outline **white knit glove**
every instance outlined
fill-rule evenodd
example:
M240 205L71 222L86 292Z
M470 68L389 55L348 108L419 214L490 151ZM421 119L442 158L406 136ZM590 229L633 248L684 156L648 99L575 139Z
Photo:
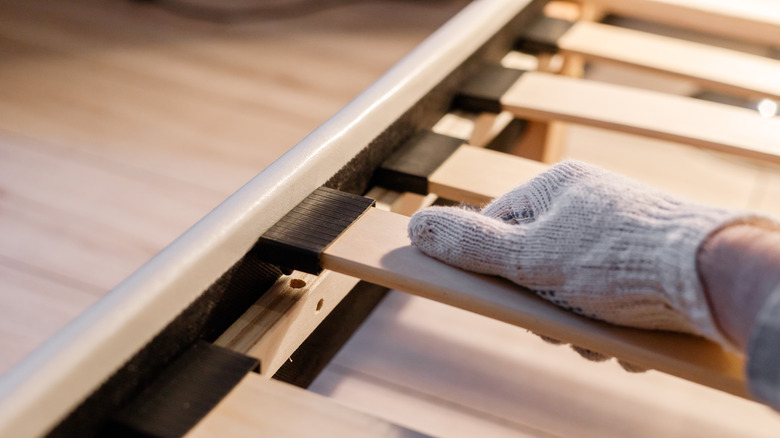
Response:
M701 335L725 346L731 345L716 327L697 273L696 254L703 240L716 229L746 216L742 213L708 207L688 202L626 178L581 162L568 161L559 164L492 202L481 211L452 207L432 207L420 211L412 217L408 231L413 244L423 252L442 261L470 271L501 276L530 289L540 296L575 313L616 324L641 328L669 330Z

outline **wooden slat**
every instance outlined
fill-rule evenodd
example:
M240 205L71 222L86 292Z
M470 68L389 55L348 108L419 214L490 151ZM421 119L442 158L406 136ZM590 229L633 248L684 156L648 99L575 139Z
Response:
M590 60L609 62L643 68L691 80L710 89L756 97L780 98L780 61L740 52L619 27L589 22L576 22L558 41L558 46L562 53L581 55Z
M545 170L548 166L544 164L512 155L467 145L462 145L427 179L430 192L447 199L477 206L483 205L541 172Z
M771 167L766 169L767 176L759 178L758 183L762 185L766 184L771 193L751 195L754 180L758 177L757 170L739 163L724 166L729 172L723 170L724 161L719 157L686 147L647 138L638 138L609 131L578 127L576 137L588 143L584 146L577 145L577 159L595 163L609 163L610 156L625 163L628 168L622 171L648 184L654 185L678 196L721 207L743 209L759 209L770 214L777 214L776 197L769 196L777 191L772 188L780 185L770 178L773 173ZM443 198L476 206L482 206L547 169L545 164L512 155L463 144L428 177L429 191ZM675 158L675 163L661 164L654 161L654 151ZM657 175L660 167L669 171L663 176ZM615 144L628 144L626 148L613 149ZM762 200L760 204L753 203L754 198ZM631 146L640 145L639 149Z
M678 96L610 84L533 72L528 72L518 79L501 98L502 107L519 117L540 120L559 120L683 143L712 150L780 164L780 120L776 118L762 118L756 111Z
M608 12L649 20L653 20L681 27L762 44L777 45L780 40L780 3L772 0L603 0L587 0L588 3L603 8Z
M605 130L575 125L571 127L571 135L567 148L570 157L615 171L679 197L717 207L746 210L754 210L756 205L754 200L759 197L763 186L757 167L743 160L732 159L700 149L674 143Z
M224 436L237 437L275 436L282 437L399 437L421 437L422 435L345 407L326 398L290 385L271 380L267 381L258 375L250 373L197 425L185 436L190 438Z
M321 255L321 263L326 268L388 287L412 293L477 313L638 364L744 397L749 397L742 372L744 363L739 357L725 352L718 346L701 338L678 334L631 329L598 322L568 312L537 297L516 285L498 278L472 274L437 261L424 255L412 247L407 236L408 217L372 209L351 227Z

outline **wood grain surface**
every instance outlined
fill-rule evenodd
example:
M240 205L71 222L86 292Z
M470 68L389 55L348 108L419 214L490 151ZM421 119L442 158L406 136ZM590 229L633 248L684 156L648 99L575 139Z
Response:
M1 276L0 337L0 372L7 369L186 230L209 211L357 95L468 2L464 1L421 3L375 2L327 8L312 14L300 13L283 20L246 20L233 24L221 24L184 17L144 3L125 1L72 0L60 2L8 0L0 3L0 266L9 274ZM31 308L58 310L50 317L44 312L21 326L10 323ZM247 6L234 1L215 5L222 7Z
M780 99L780 85L776 79L780 74L780 61L765 57L708 45L605 24L578 21L557 43L562 53L580 55L591 61L618 63L654 71L687 79L706 88L756 98Z
M421 435L343 406L324 397L284 383L266 380L250 372L194 429L185 435L190 438L219 436L242 437L270 436L297 437L368 437L405 438L422 437Z
M518 79L501 98L502 107L517 116L537 120L557 120L682 143L707 149L780 165L780 120L775 117L764 118L754 110L630 87L588 80L570 78L529 71Z
M69 0L60 2L3 0L0 11L0 373L8 369L353 98L469 1L390 1L357 3L278 21L246 20L230 25L193 20L141 3L127 1ZM625 376L614 364L606 368L584 362L568 351L548 346L509 325L414 297L396 295L377 311L379 325L368 325L319 383L319 390L340 402L381 415L385 420L446 436L693 436L774 436L773 414L749 402L652 373L650 377ZM573 126L565 156L584 159L704 202L779 214L780 178L776 170L665 142ZM621 72L609 78L623 80L628 76ZM222 2L228 6L253 0Z
M589 2L605 11L669 24L683 28L725 36L762 44L776 45L780 38L780 6L772 0L630 0L589 0Z
M503 153L467 145L457 149L428 179L430 192L446 199L478 206L484 205L494 198L525 182L545 170L548 166L542 163Z

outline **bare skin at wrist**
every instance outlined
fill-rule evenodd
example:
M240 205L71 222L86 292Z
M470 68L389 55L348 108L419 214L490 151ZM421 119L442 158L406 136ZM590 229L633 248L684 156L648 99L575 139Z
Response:
M731 225L716 232L703 243L697 258L699 274L715 320L722 332L744 352L757 315L769 294L780 286L780 231L775 224L758 221L754 223Z

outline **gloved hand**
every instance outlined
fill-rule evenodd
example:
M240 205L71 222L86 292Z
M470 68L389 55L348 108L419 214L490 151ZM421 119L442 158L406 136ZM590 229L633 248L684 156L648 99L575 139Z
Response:
M578 314L620 325L649 329L663 329L700 335L726 346L731 345L717 328L697 273L696 254L706 237L725 225L748 218L746 214L691 203L605 170L581 162L567 161L559 164L495 200L480 211L451 207L431 207L420 211L411 218L408 231L412 242L422 252L447 263L470 271L501 276L530 289L543 298Z

